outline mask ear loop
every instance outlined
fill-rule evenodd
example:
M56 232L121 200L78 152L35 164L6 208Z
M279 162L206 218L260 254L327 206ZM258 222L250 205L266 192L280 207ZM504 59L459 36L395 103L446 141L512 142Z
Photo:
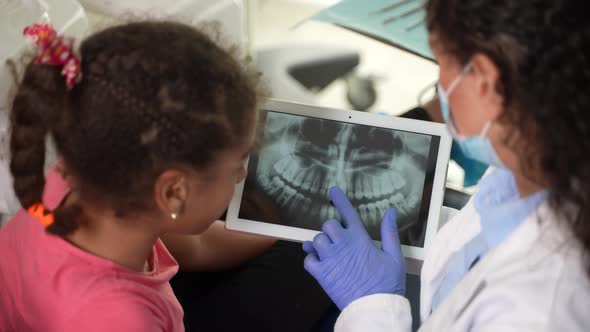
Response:
M484 126L479 136L483 138L486 137L491 127L492 123L492 121L488 121Z
M438 79L425 87L418 93L417 100L417 105L423 106L426 104L424 101L425 96L429 93L431 89L434 90L434 96L438 96L437 85L441 83ZM461 77L472 68L472 64L470 60L462 69L458 77ZM459 79L455 79L455 80L447 90L447 94L449 94L451 90L455 88L455 87L460 81Z
M471 62L468 62L462 69L458 76L454 79L450 86L445 90L448 97L449 97L456 87L463 79L464 75L470 70L471 70L472 66Z

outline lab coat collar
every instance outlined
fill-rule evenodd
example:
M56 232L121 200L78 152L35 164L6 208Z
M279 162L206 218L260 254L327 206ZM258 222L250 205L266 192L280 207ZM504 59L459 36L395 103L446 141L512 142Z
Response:
M492 249L505 239L532 213L545 201L548 195L548 190L542 190L526 197L520 197L513 175L510 171L503 169L497 169L481 181L479 190L473 198L475 208L480 218L479 219L481 226L481 236L487 248Z

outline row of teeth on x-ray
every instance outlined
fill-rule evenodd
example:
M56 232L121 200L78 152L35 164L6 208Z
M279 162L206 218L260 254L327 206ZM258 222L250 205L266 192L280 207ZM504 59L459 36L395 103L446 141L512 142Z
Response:
M276 175L269 181L263 180L263 185L269 194L274 197L280 207L286 209L291 216L302 219L297 222L305 224L307 218L312 218L315 220L309 220L312 224L316 224L318 218L322 221L339 217L336 210L326 202L322 202L312 201L312 198L303 194ZM418 202L418 197L415 195L410 195L407 200L402 193L394 193L390 197L386 197L371 203L364 203L357 205L352 202L355 206L361 219L367 224L373 225L380 222L382 217L389 208L393 207L397 209L399 215L406 215L414 209Z
M402 188L406 185L406 180L399 174L392 172L385 172L376 176L359 174L353 182L349 186L347 193L348 198L360 201L364 199L372 200L398 192ZM300 189L314 193L319 193L327 195L328 188L323 186L321 178L322 170L318 169L320 166L313 166L306 169L299 168L297 160L292 159L292 156L287 156L275 164L274 171L279 174L289 183Z
M272 179L266 176L260 176L260 182L266 192L273 197L280 207L287 210L289 215L294 218L298 218L297 222L303 225L307 221L313 224L322 221L338 217L337 210L330 205L327 193L330 185L322 183L320 166L313 166L306 169L299 168L298 163L287 156L275 164ZM398 174L391 172L383 172L381 177L359 174L347 190L347 195L357 210L361 219L367 224L372 225L379 223L385 212L392 207L396 208L400 216L408 215L415 209L418 203L418 198L416 194L405 196L400 190L405 186L405 179Z

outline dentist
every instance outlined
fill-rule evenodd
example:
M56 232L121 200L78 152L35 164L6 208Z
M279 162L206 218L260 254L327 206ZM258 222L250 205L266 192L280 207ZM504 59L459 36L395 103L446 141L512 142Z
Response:
M495 167L480 183L478 191L459 214L441 229L425 260L421 274L421 331L587 331L590 327L590 128L590 25L581 2L564 0L499 1L485 0L428 0L426 4L426 18L431 46L440 70L439 98L445 123L467 156ZM335 326L335 331L410 331L412 318L408 301L404 298L405 272L397 231L395 210L387 211L382 222L382 248L375 246L364 229L354 208L341 190L332 187L330 195L343 220L329 220L323 226L323 232L302 247L308 253L304 265L342 311Z

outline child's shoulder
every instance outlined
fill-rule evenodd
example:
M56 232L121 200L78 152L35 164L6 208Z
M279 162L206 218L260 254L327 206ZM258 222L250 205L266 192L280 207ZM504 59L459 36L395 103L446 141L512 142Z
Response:
M105 331L112 326L118 326L127 331L150 331L156 326L172 326L175 319L182 323L182 310L172 294L166 282L157 280L149 275L131 271L115 263L88 253L62 239L46 233L40 224L30 219L26 211L21 211L11 221L0 230L0 252L11 252L5 259L0 260L0 281L6 287L3 296L0 300L0 308L20 302L24 298L28 298L26 306L32 311L41 313L34 321L55 324L49 330L70 331ZM38 326L33 330L41 330L44 326ZM0 315L7 314L0 309Z

